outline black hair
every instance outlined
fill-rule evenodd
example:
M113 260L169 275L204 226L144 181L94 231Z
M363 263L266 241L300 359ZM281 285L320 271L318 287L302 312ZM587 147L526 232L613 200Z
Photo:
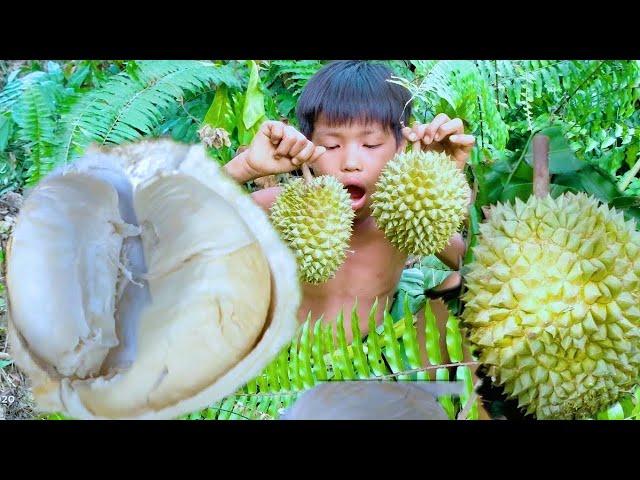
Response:
M357 121L378 122L386 129L391 129L399 143L402 137L401 130L406 125L411 114L410 92L402 86L388 81L393 74L391 70L384 65L367 61L334 61L326 65L310 78L299 99L296 109L296 115L300 130L307 138L311 138L316 120L321 114L330 125L337 125Z

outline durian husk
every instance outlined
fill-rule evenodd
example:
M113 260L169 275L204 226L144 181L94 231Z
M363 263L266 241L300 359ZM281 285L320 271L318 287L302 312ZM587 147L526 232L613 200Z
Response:
M296 329L300 293L294 256L276 233L262 209L207 156L202 146L187 147L165 139L117 147L117 151L93 151L82 159L49 175L29 194L22 209L7 251L8 337L11 354L17 366L28 375L38 410L45 412L59 412L78 419L171 419L206 407L231 394L259 374L290 340Z
M332 176L324 175L306 181L299 178L292 179L285 186L272 207L270 217L273 224L283 239L296 255L300 280L312 284L320 284L333 278L345 260L352 232L352 225L355 214L351 206L350 196L342 184Z
M388 240L401 251L410 255L428 256L441 251L448 245L452 237L461 227L466 216L471 196L471 192L464 174L455 164L451 157L444 153L411 151L397 155L385 166L376 185L376 189L372 196L372 215Z
M480 353L479 361L489 367L489 374L528 413L539 419L570 419L591 418L617 400L639 382L640 364L640 310L637 305L640 288L640 235L633 220L625 221L622 213L583 193L566 193L555 199L548 195L543 198L531 197L526 203L517 199L514 204L499 204L491 208L490 218L480 226L480 238L474 250L474 262L466 267L463 319L471 342Z

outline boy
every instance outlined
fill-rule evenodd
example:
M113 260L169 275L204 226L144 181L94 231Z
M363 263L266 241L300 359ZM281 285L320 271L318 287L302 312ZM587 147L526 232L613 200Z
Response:
M460 169L464 168L476 139L465 133L462 121L440 113L429 123L406 127L411 111L409 91L389 81L392 72L382 65L361 61L337 61L326 65L310 79L301 95L296 110L300 131L281 122L269 121L263 124L248 148L237 156L225 166L227 173L240 183L275 174L295 171L306 163L315 175L333 175L344 185L350 194L355 217L347 258L333 278L321 285L302 284L303 297L298 316L302 323L310 312L314 320L322 315L325 321L333 321L342 310L347 341L352 341L351 310L357 300L362 335L368 334L368 314L374 302L378 300L378 325L383 321L384 307L388 300L390 307L408 256L395 248L377 227L371 213L371 195L382 169L398 153L402 153L410 141L413 149L446 151ZM462 235L455 234L446 248L435 255L453 270L458 269L466 248ZM268 212L282 188L270 187L252 193L253 199ZM446 305L440 300L430 302L443 341L448 312ZM435 291L451 290L459 286L461 279L459 272L453 272ZM418 342L425 346L423 311L417 313ZM440 342L441 355L445 363L449 362L445 341ZM481 403L479 413L480 419L491 419ZM422 364L427 365L426 348L420 351ZM465 348L465 362L472 359Z
M465 133L461 119L451 119L443 114L437 115L429 124L403 128L411 114L409 91L388 81L392 72L384 66L362 61L339 61L328 64L310 79L300 97L296 112L301 132L281 122L269 121L264 123L248 148L226 165L226 170L236 181L243 183L264 176L296 170L305 162L316 175L333 175L350 191L355 220L347 259L332 279L321 285L302 284L303 298L299 313L300 320L304 321L310 311L313 319L323 316L326 321L334 320L341 310L345 312L345 329L349 342L351 337L350 312L357 297L361 331L365 336L368 331L368 313L377 297L379 304L378 323L382 322L384 306L391 303L408 256L397 250L377 227L371 213L371 195L382 169L398 153L403 151L409 141L414 149L445 151L452 156L459 168L464 167L474 143L474 137ZM466 248L462 237L456 233L448 246L436 255L448 266L456 270ZM255 201L268 212L282 187L272 187L252 193ZM458 286L461 277L456 271L438 288L447 290Z

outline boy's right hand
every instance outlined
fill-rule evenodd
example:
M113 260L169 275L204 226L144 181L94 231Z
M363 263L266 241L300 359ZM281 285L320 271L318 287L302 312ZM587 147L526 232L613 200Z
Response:
M281 173L286 173L297 169L304 163L312 163L322 155L326 149L320 146L316 146L301 133L293 127L278 121L268 121L263 123L251 143L246 153L247 166L259 177Z

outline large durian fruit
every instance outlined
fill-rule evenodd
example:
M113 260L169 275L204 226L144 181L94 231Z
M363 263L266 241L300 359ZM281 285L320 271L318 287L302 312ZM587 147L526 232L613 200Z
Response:
M480 240L474 251L475 259L466 275L465 309L462 316L470 332L470 340L480 353L480 362L488 366L490 374L521 407L539 419L566 419L591 418L638 383L640 368L640 311L637 306L640 289L640 233L636 231L635 221L625 221L622 213L583 193L565 193L557 198L532 196L526 203L516 199L515 204L499 204L491 208L489 220L480 227Z
M47 412L60 412L77 419L170 419L205 407L235 391L256 376L292 337L297 326L296 316L300 298L295 259L268 220L267 215L206 154L202 146L185 146L164 139L122 146L108 153L93 152L46 177L27 195L7 251L7 278L10 350L17 366L29 376L38 409Z
M446 153L411 151L395 156L384 168L376 185L376 190L372 196L372 216L389 241L401 251L408 254L427 256L441 251L448 245L451 238L459 229L464 221L469 204L471 192L464 174Z
M295 178L285 185L271 208L271 219L274 226L296 255L301 280L311 284L317 284L325 282L332 278L344 262L352 231L352 224L355 214L351 206L350 196L342 184L332 176L324 175L318 177L302 179Z

